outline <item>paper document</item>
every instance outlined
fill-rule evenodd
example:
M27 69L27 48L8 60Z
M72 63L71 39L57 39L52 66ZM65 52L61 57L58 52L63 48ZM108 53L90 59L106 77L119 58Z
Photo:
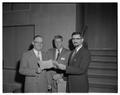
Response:
M54 67L53 62L52 64L52 60L47 60L49 61L41 61L39 62L41 70L42 69L48 69Z

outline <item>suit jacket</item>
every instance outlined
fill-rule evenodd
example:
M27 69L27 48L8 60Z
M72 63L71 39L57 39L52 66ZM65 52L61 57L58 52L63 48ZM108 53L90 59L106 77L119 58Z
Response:
M57 63L65 64L65 66L68 62L68 60L70 52L68 49L63 48L57 60L59 62ZM48 72L48 77L49 81L48 79L50 85L51 83L52 85L53 79L53 75L58 74L64 74L65 71L61 70L54 69L50 69ZM51 48L53 49L49 49L47 52L47 59L51 59L55 60L56 50L55 48ZM65 76L64 78L63 76L64 80L66 80ZM54 86L55 86L55 85L54 84Z
M37 60L38 60L33 50L31 50L23 54L21 61L20 66L19 72L24 75L25 75L25 92L37 92L35 93L40 92L47 92L48 84L46 73L45 69L44 71L43 71L39 74L36 73L37 67L38 69ZM45 58L45 53L42 52L42 57L44 61Z
M83 47L74 55L74 56L71 60L71 56L73 52L71 54L69 59L68 66L66 68L66 72L68 76L67 89L68 92L88 92L89 85L88 82L88 73L87 75L88 68L90 61L91 60L89 51Z

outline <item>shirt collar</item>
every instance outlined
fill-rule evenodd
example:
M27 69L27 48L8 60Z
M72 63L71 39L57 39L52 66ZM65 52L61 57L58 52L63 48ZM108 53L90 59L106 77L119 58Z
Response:
M76 52L77 52L81 49L83 45L79 45L81 46L76 47Z
M61 48L59 49L60 53L62 52L63 48ZM58 52L58 49L55 50Z
M42 53L40 52L42 51L37 51L37 50L33 48L33 50L36 56L38 56L38 52Z

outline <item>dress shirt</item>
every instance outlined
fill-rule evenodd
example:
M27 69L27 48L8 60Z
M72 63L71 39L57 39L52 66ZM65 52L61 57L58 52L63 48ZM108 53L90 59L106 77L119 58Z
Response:
M71 57L71 61L73 59L75 55L79 50L82 46L81 44L80 46L76 47L73 52Z
M39 60L42 60L42 55L41 51L36 51L38 50L34 49L33 50L37 58L39 58Z
M75 48L76 50L76 54L80 49L80 47L81 49L83 45L81 45Z
M60 50L56 49L56 54L55 59L58 59L59 55L62 51L63 48L58 49Z

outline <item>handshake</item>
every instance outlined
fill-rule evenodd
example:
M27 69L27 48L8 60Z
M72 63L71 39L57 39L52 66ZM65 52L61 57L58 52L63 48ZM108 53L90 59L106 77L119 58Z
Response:
M64 70L66 69L66 65L61 64L54 60L49 60L47 61L39 61L38 64L39 65L41 70L53 68Z
M52 60L53 64L57 69L66 70L66 65L59 63L58 62L53 60L53 62Z

